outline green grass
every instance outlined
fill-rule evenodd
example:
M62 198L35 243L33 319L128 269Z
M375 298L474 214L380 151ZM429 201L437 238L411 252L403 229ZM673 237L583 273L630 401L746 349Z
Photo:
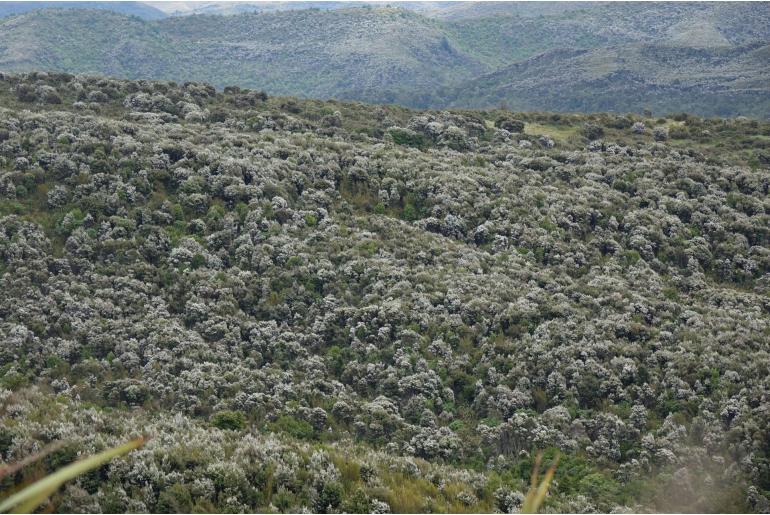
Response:
M530 122L525 124L524 134L535 136L547 135L553 138L556 142L565 143L571 142L574 138L579 136L579 128L574 126L568 125L567 126L561 125L537 123Z

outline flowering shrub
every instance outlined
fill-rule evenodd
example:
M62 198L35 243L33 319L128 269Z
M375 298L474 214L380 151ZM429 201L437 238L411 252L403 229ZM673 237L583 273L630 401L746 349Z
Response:
M751 159L738 142L770 134L767 123L686 118L681 122L699 143L647 134L643 125L664 123L639 117L458 112L412 112L396 107L275 99L241 89L218 92L206 85L33 74L1 77L0 94L0 413L0 458L18 460L51 440L66 439L90 453L139 430L156 436L146 448L65 489L56 500L59 511L100 511L516 511L527 486L535 449L558 448L565 454L546 507L555 511L668 508L759 510L768 503L769 360L765 349L770 327L770 207L766 164ZM662 493L663 506L638 493L640 482ZM54 88L62 104L40 100Z

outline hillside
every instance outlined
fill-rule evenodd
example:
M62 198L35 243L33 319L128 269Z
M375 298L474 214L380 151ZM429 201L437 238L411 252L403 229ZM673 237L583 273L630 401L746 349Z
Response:
M3 478L0 491L139 433L154 437L145 448L74 481L54 497L51 509L60 512L517 512L538 450L562 456L545 508L550 512L630 511L761 512L770 507L770 302L770 124L743 119L707 119L682 113L666 118L614 114L570 115L502 111L413 111L400 107L274 97L232 86L221 92L206 84L122 80L62 74L0 75L0 415L0 462L15 462L54 440L67 443L34 468Z
M169 15L184 16L199 14L210 14L231 15L245 12L295 10L300 9L334 9L369 6L380 7L390 6L410 10L432 17L444 19L466 19L488 17L503 15L532 16L561 13L584 8L592 4L591 2L561 2L555 1L533 2L507 1L503 2L433 1L349 1L263 1L256 2L240 1L198 1L144 2L146 4L163 11Z
M165 13L159 9L144 2L132 1L73 1L69 0L61 1L52 1L38 0L36 1L8 1L0 2L0 18L11 16L37 10L54 8L61 9L97 9L111 11L130 16L135 16L147 20L156 20L166 17Z
M378 6L340 8L336 3L324 9L284 9L281 2L262 4L263 12L220 15L174 16L152 22L101 10L39 10L0 20L0 69L10 71L45 69L75 73L97 73L135 79L144 78L210 82L219 87L233 84L279 94L318 98L335 98L423 107L496 107L503 103L521 110L644 112L647 108L660 115L684 109L705 116L745 116L770 119L770 77L767 47L770 41L770 3L585 3L577 10L558 3L532 4L449 4L434 2L409 9ZM236 11L250 4L237 4Z
M174 78L181 81L214 78L215 85L239 84L266 89L279 94L300 94L316 97L370 98L378 101L408 103L416 100L415 91L430 91L433 84L459 77L470 78L472 71L482 68L448 46L440 28L432 22L409 11L383 8L322 11L310 10L252 14L225 17L204 15L168 18L159 25L100 11L39 11L5 21L0 32L0 67L7 69L30 69L39 68L77 72L104 73L132 78Z
M338 97L407 104L419 100L418 92L429 92L435 83L450 83L460 77L469 78L483 69L480 65L454 49L447 41L440 26L428 19L406 10L380 8L319 11L312 10L238 15L229 17L213 16L181 17L170 19L163 25L163 33L173 40L186 60L190 55L193 62L185 62L179 67L187 70L186 79L212 72L221 83L242 84L280 94L298 94L318 98Z
M770 61L770 45L758 44L735 47L698 48L652 45L630 45L589 50L556 50L547 52L458 86L454 93L449 95L450 104L460 107L482 107L504 104L515 110L597 111L623 112L649 109L655 112L670 112L676 109L700 113L707 116L726 116L770 112L767 65Z

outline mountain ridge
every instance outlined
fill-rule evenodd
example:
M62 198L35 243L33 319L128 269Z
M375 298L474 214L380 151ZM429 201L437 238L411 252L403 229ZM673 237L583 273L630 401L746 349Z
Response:
M600 110L674 112L684 103L694 114L770 118L770 74L762 47L770 41L770 5L653 4L633 3L622 7L599 3L568 12L527 17L517 15L440 19L404 8L380 6L268 11L230 15L200 14L149 21L101 10L36 10L0 20L0 69L7 71L45 70L112 75L132 79L144 78L210 82L218 87L233 85L261 89L274 94L400 104L420 108L465 107L490 108L502 102L524 110L580 111L597 105ZM480 6L475 11L501 8Z
M721 91L729 91L732 95L745 96L753 92L759 92L766 105L768 100L765 84L766 76L760 70L764 57L755 55L770 50L770 45L758 42L741 46L714 48L685 48L661 45L641 44L608 47L599 49L554 49L471 80L458 87L457 100L449 102L453 106L483 107L503 103L517 109L528 107L538 110L569 110L580 97L578 88L585 88L584 98L593 97L595 101L577 110L625 112L649 109L660 112L662 106L671 103L674 97L683 96L684 105L707 116L721 116L726 114L724 104L703 105L699 110L690 99L705 95L712 97ZM733 111L744 114L757 107L757 100L752 94L744 99L730 99ZM561 70L576 70L560 89L548 89L556 81L548 76L549 70L554 74L561 74ZM683 73L665 69L673 60L680 61L687 58L696 62ZM716 82L707 72L720 67L727 70L734 68L736 75ZM599 103L597 92L607 95L610 88L624 87L626 94L618 95L609 102ZM592 60L601 61L604 68L593 71L588 67L580 64ZM758 72L752 75L737 76L738 70L746 70L752 67ZM668 82L660 80L660 73L671 73L675 80ZM469 89L476 100L469 103L460 96L467 98ZM651 69L659 70L657 75L644 72ZM752 66L740 66L747 59ZM669 96L658 98L661 92Z
M37 10L49 8L70 9L99 9L138 17L147 20L158 20L167 16L162 10L145 2L120 0L116 1L77 1L73 0L57 1L38 0L33 2L26 1L10 1L0 2L0 19L11 16Z

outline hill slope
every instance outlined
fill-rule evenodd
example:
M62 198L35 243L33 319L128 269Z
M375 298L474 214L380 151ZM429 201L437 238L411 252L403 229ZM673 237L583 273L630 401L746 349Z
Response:
M485 68L449 46L438 24L409 11L383 8L322 11L293 11L232 16L197 16L169 18L155 25L100 11L38 11L4 21L0 33L0 68L22 70L39 68L94 73L98 72L133 78L172 78L180 81L201 79L212 80L216 85L239 84L285 94L300 94L316 97L337 97L408 103L419 102L419 92L429 93L433 85L470 77Z
M167 15L161 10L144 2L132 1L109 1L105 2L95 1L42 1L12 1L0 2L0 18L42 9L54 8L59 9L97 9L115 12L126 15L139 17L146 20L155 20L163 18Z
M262 1L257 2L239 1L196 1L144 2L170 15L181 16L200 14L212 14L231 15L245 12L294 10L301 9L321 9L325 10L368 6L381 7L390 6L414 11L435 18L456 20L497 16L503 15L536 16L561 13L585 8L596 2L524 2L514 1L498 2L436 1L398 1L394 2L384 1L348 1Z
M455 89L453 105L467 107L482 107L505 104L516 110L607 111L624 112L648 109L657 112L689 111L708 116L755 115L759 113L770 113L770 91L767 85L770 78L766 65L770 58L770 45L757 44L741 47L696 48L652 45L630 45L589 50L555 50L507 67L488 75L473 79Z
M545 509L551 512L762 512L770 495L770 190L770 124L738 119L513 113L506 111L413 111L398 107L273 97L237 88L217 92L212 86L36 73L18 76L0 75L0 437L0 461L13 462L58 439L67 442L40 465L51 469L139 433L154 436L146 448L75 481L55 496L52 505L60 512L513 512L520 506L538 450L563 454ZM28 481L37 469L3 479L6 485Z
M137 18L95 9L62 9L36 11L3 20L0 35L0 47L2 54L2 68L24 70L39 68L51 70L71 70L77 73L98 73L132 77L159 77L168 73L167 62L171 61L175 54L170 40L159 33L156 27Z
M240 15L229 17L210 16L182 17L167 20L162 26L162 33L173 39L178 46L189 77L211 74L219 78L217 83L243 84L280 94L297 94L319 98L337 97L385 102L412 103L419 102L420 92L428 93L436 84L451 83L461 77L470 77L486 68L450 46L439 24L406 10L383 8L323 11L297 11ZM194 56L190 63L187 56Z
M532 7L489 4L444 6L441 2L424 6L422 14L406 9L383 7L311 9L239 14L230 16L196 15L146 21L98 10L40 10L0 20L0 70L41 69L109 74L123 77L209 81L220 87L231 84L264 89L271 93L395 103L423 107L466 106L489 107L503 101L522 109L588 110L592 109L676 111L680 105L695 113L769 118L770 75L765 47L770 41L770 3L676 3L586 4L571 10L557 4Z

